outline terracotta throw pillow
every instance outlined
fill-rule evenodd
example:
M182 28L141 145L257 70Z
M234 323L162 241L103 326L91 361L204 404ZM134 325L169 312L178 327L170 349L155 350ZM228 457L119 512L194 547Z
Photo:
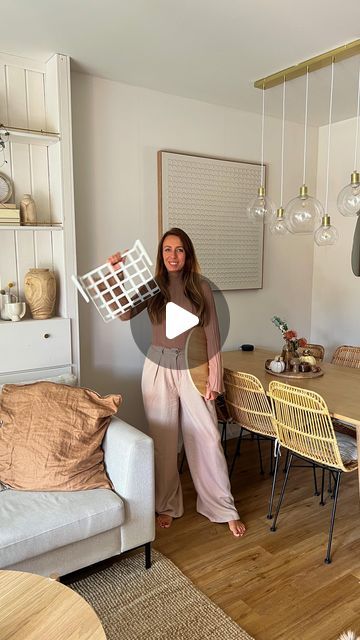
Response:
M121 395L110 395L102 397L95 392L87 389L48 382L40 382L21 386L9 384L3 387L0 402L0 481L15 489L41 491L65 491L112 487L105 471L103 453L101 445L106 429L112 416L117 410L121 402Z

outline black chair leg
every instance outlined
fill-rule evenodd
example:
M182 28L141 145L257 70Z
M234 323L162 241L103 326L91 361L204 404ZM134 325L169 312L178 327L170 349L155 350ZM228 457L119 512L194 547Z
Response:
M276 531L276 526L277 520L284 495L291 465L293 458L293 454L292 454L288 451L289 455L287 456L288 460L287 464L286 465L286 469L284 481L282 487L280 496L276 510L275 516L274 518L273 523L270 529L272 531Z
M283 471L285 474L287 469L289 456L290 455L289 450L287 450L285 462L284 469L283 467Z
M273 515L272 512L273 504L277 474L279 462L280 454L280 446L279 448L278 446L276 455L274 471L273 476L272 487L271 494L269 502L269 506L268 510L267 519L272 519ZM272 442L272 450L273 448L273 440Z
M183 452L181 461L179 469L179 473L182 474L185 461L186 456L185 452L185 448L183 446Z
M332 473L329 469L328 487L328 493L332 494L333 493L332 484Z
M273 475L274 473L274 465L273 461L274 455L274 440L272 439L270 439L270 449L271 447L270 456L270 475Z
M145 568L148 569L151 567L151 543L149 542L144 545L145 549Z
M221 442L223 446L225 458L227 458L227 423L226 421L222 421L222 427Z
M262 461L261 447L259 435L257 435L257 441L259 457L260 469L260 474L263 475L264 475L264 471Z
M324 493L325 475L325 468L323 468L322 471L322 475L321 492L321 499L319 504L322 506L326 505L325 504L324 499Z
M326 565L331 563L331 549L333 533L337 504L340 484L341 476L341 471L337 471L335 479L334 496L334 501L332 510L330 526L329 530L329 534L327 552L325 560Z
M334 485L331 495L331 499L334 499L335 495L335 486L336 476L336 472L331 471L330 474L331 472L332 480L334 481Z
M229 475L230 478L232 475L236 459L240 454L241 443L243 430L243 427L241 427L239 437L238 435L238 439L235 453L233 459Z
M317 465L313 464L313 468L314 484L314 494L315 496L319 496L320 494L318 490L317 483L316 470L316 466Z

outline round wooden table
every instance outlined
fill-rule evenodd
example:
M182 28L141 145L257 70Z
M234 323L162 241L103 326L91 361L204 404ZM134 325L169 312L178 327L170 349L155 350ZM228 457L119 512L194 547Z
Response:
M29 573L1 570L0 575L0 636L1 640L101 640L107 640L99 619L90 605L79 595L68 587L52 579Z

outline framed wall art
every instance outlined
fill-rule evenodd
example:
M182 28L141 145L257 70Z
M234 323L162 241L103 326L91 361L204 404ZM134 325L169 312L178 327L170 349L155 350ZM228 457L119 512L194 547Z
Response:
M260 183L261 166L259 164L166 151L158 151L159 224L160 237L163 232L172 227L180 227L192 238L200 264L202 273L220 290L256 289L262 288L263 251L263 223L252 223L247 217L246 208L249 202L255 197Z

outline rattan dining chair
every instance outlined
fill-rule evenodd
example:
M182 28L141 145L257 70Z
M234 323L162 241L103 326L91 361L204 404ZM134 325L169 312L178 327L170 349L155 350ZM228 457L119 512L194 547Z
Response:
M331 363L336 365L353 368L360 368L360 347L354 346L343 345L336 348L332 358Z
M299 354L302 355L305 351L309 351L311 355L313 355L317 362L322 362L324 358L325 352L325 350L323 346L319 344L307 343L306 347L298 349Z
M272 381L269 386L269 394L273 410L278 440L280 444L290 450L290 454L282 489L271 529L275 531L280 509L282 503L293 458L297 457L314 463L323 469L321 495L321 504L323 504L324 488L324 473L327 468L335 478L334 497L325 562L329 564L331 560L331 547L341 474L356 470L358 466L357 454L351 455L346 463L344 449L352 444L350 436L336 436L327 406L323 398L318 394L312 391L295 387L278 381Z
M360 368L360 347L344 345L337 347L332 357L331 364L352 368ZM333 419L333 423L336 431L344 431L344 428L348 432L354 432L355 430L354 426L347 423L339 419ZM331 491L331 475L329 478L329 491Z
M225 399L229 415L233 422L237 423L240 427L240 433L238 437L237 445L230 472L231 477L236 459L239 454L244 430L256 435L261 459L260 437L268 439L273 444L276 438L276 433L272 419L272 411L264 389L260 381L254 376L250 374L242 372L235 372L225 369L224 374ZM267 517L272 519L272 510L279 458L277 449L276 454L275 466L273 474L273 480ZM273 451L273 445L270 450Z

